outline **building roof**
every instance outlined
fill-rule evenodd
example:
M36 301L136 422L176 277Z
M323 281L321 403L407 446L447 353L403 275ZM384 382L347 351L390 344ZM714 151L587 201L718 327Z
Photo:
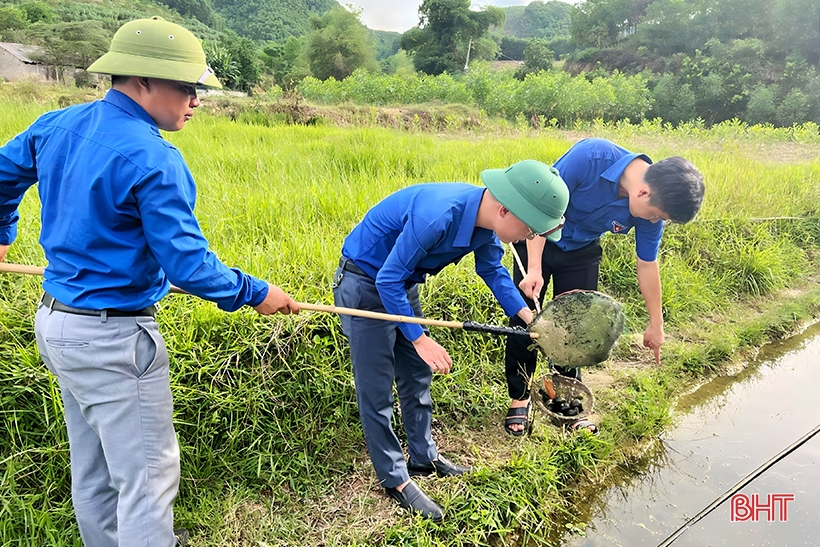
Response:
M23 63L30 64L41 64L41 62L33 59L32 57L43 53L43 49L37 46L20 44L14 43L0 42L0 48L8 52Z

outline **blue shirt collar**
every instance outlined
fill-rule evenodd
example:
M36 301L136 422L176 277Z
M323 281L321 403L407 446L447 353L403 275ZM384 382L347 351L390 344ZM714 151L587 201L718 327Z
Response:
M107 103L111 104L121 109L128 114L149 124L158 136L161 136L159 129L154 121L144 108L135 101L125 94L115 89L110 89L102 100Z
M479 207L484 194L485 188L477 188L475 192L470 192L465 207L459 227L453 242L453 247L467 247L470 245L474 231Z
M641 158L651 165L652 162L650 158L644 154L634 153L630 153L620 158L605 171L601 174L601 178L617 184L625 169L631 162L637 158Z

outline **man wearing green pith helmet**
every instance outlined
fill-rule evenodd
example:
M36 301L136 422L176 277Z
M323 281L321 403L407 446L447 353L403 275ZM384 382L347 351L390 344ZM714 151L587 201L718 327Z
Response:
M480 174L485 188L463 183L419 184L399 190L375 205L345 239L334 281L334 302L340 306L405 316L422 316L417 285L472 253L477 274L484 280L508 316L517 316L527 324L534 318L502 263L503 243L549 236L560 230L570 194L557 171L536 160L524 160L504 169L487 169ZM349 340L356 395L367 448L376 473L387 494L403 508L439 522L443 517L443 511L410 477L435 474L441 477L457 476L470 471L469 467L454 464L439 454L431 431L432 405L430 390L433 374L448 374L454 363L449 355L419 324L397 323L361 317L341 316L343 331ZM391 426L394 382L400 400L409 458L406 462L401 445Z
M38 182L42 223L40 240L48 263L44 275L44 292L35 317L36 344L47 367L59 380L70 447L73 505L85 547L146 546L172 547L179 541L173 527L173 505L180 479L179 450L173 425L168 352L155 320L157 302L168 293L171 283L230 312L249 305L261 314L298 313L299 306L277 286L225 265L210 251L193 212L197 187L178 149L163 139L160 130L180 131L199 104L196 85L220 87L197 38L180 26L157 18L128 22L116 32L109 51L87 70L112 75L112 88L102 100L48 113L0 149L0 262L17 236L18 206L26 190Z

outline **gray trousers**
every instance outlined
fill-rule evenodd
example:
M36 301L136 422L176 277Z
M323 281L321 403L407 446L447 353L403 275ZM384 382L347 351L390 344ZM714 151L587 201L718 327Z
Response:
M170 386L168 353L156 323L151 317L100 317L76 315L50 310L41 304L35 318L35 334L41 356L47 367L59 380L69 440L72 484L72 500L84 547L171 547L175 545L173 530L173 502L177 494L180 476L178 444L172 422L173 408Z
M431 433L432 405L430 390L432 372L429 366L421 359L410 341L405 338L394 322L342 315L341 320L344 333L349 340L358 407L369 455L382 486L393 488L407 481L409 476L401 445L392 427L391 421L393 408L393 384L395 380L401 406L403 426L407 434L409 457L417 462L425 463L439 456ZM374 281L369 277L352 273L338 268L335 279L334 302L340 306L379 312L385 312ZM417 286L408 289L408 296L416 316L422 317Z

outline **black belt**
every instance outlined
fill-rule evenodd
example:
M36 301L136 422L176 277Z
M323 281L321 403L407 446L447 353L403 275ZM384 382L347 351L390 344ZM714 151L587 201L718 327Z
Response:
M140 310L136 310L132 311L128 310L111 309L97 310L82 309L68 306L58 301L46 292L41 299L44 306L52 310L78 315L93 316L127 317L144 316L156 317L157 306L153 305Z
M370 277L350 259L343 256L339 260L339 265L343 270L348 271L357 275L365 276L366 277Z

